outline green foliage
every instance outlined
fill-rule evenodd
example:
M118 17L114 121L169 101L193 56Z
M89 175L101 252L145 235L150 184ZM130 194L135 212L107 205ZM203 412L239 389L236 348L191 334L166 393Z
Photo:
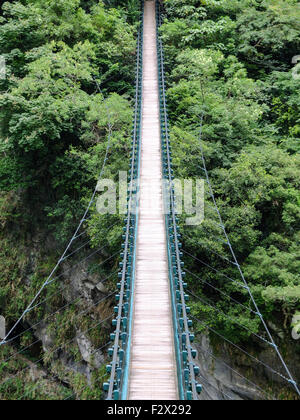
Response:
M5 4L3 8L5 17L0 30L0 52L5 55L11 76L0 97L0 187L2 191L20 191L30 195L30 212L38 207L39 214L50 215L50 228L57 226L58 239L65 241L83 210L86 196L95 182L104 155L108 137L108 122L111 118L113 133L112 148L115 158L110 168L111 174L124 161L123 154L129 151L124 144L129 132L131 113L129 99L114 93L104 105L103 96L98 93L94 78L105 84L104 91L108 95L107 88L131 92L135 57L135 45L134 28L127 23L121 11L112 7L108 9L101 2L92 4L89 13L82 9L79 1L74 0L70 3L48 1L46 8L44 1L30 1L26 5L18 2ZM56 225L61 220L64 226ZM18 50L18 59L14 59Z
M258 12L257 7L251 7L238 16L237 20L237 24L240 41L239 52L250 61L254 60L266 66L272 66L279 65L288 66L291 57L299 52L300 40L299 34L300 28L300 6L298 2L294 0L283 1L283 0L267 0L262 2L262 6Z
M62 247L74 232L95 187L109 146L104 176L118 179L118 170L127 170L129 161L136 46L136 30L139 17L139 1L106 2L94 0L86 1L23 0L1 3L0 26L0 53L6 60L8 77L0 82L0 233L1 240L0 261L0 312L5 315L8 326L12 326L36 294L55 265ZM112 303L110 299L91 307L81 295L70 305L73 295L68 288L60 292L61 284L56 281L47 286L39 298L42 304L26 315L25 322L19 325L20 331L46 318L51 351L44 351L37 337L29 333L23 334L16 347L23 350L19 357L0 365L0 399L102 399L103 368L99 370L91 359L89 365L91 376L88 385L85 375L77 374L57 362L57 354L62 351L68 360L80 367L86 368L76 341L77 331L87 331L86 336L96 350L107 343L111 323L98 323L112 314ZM117 251L121 248L122 218L99 217L92 207L92 217L84 226L88 234L75 244L79 247L84 241L91 240L77 256L86 256L93 248L102 246L105 250L95 253L93 258L87 261L85 269L99 282L118 269ZM37 378L33 378L28 368L30 361L38 362ZM5 360L17 350L6 347L10 352L0 349L1 360ZM111 276L105 287L114 291L116 276ZM116 253L116 258L106 262L108 252ZM64 280L68 286L68 271L64 265ZM15 373L16 379L2 382ZM71 257L67 263L75 264ZM107 231L114 221L115 226ZM58 311L64 305L66 310Z
M203 146L217 200L233 245L260 308L267 321L275 323L289 336L292 315L300 309L299 288L300 160L299 79L293 77L292 58L300 52L300 9L297 0L165 0L167 17L161 30L165 46L174 169L178 178L198 178L203 175L198 139L200 115L204 113ZM1 239L0 262L0 306L10 324L21 314L49 273L57 256L56 248L66 242L86 207L102 166L109 140L110 146L104 176L117 180L119 170L127 170L129 160L135 51L139 1L22 0L11 2L0 2L0 54L6 58L8 78L0 81L0 214ZM199 277L187 274L188 286L203 300L191 302L192 314L232 341L253 344L251 333L260 333L261 325L245 306L251 306L248 293L228 278L237 279L236 271L228 261L231 257L222 236L215 213L206 205L206 219L200 227L188 228L182 223L184 247L202 262L186 257L187 267ZM84 376L65 369L51 352L45 357L40 347L10 362L0 364L0 398L51 399L101 399L104 370L94 369L88 386ZM80 364L81 357L78 347L72 342L77 330L91 329L88 336L95 349L106 343L109 325L92 328L91 319L102 319L111 314L111 302L98 306L78 320L77 314L84 309L78 301L65 311L54 315L47 328L54 345L64 350L70 359ZM108 254L119 253L121 232L121 217L99 216L93 207L92 218L85 224L92 248L107 247L89 264L88 271L100 279L119 269L116 259L103 264ZM42 296L50 301L26 316L27 322L39 321L66 301L53 283ZM42 376L35 383L29 374L21 374L3 383L4 378L22 371L31 359L36 360L42 356L45 367L61 382L53 384ZM45 249L33 250L33 238L41 244L45 238ZM19 344L24 347L34 339L26 333ZM14 350L0 350L2 360L6 360ZM198 322L196 332L202 332L206 327ZM115 288L113 276L106 287ZM60 384L65 381L71 385L69 390ZM208 266L216 267L223 275L211 270Z
M266 0L219 1L211 0L166 0L166 18L161 30L166 47L166 68L168 76L168 98L171 123L171 138L175 176L183 178L198 178L203 176L199 139L200 114L204 113L203 131L203 148L216 196L229 236L253 293L266 320L278 324L288 337L291 333L290 325L286 321L300 308L299 291L299 235L300 215L299 184L300 176L299 145L299 80L293 76L292 57L300 52L300 10L298 1ZM227 278L239 280L237 271L229 262L231 256L215 214L208 205L212 205L206 190L206 219L200 227L186 227L182 217L183 247L201 261L185 256L187 269L198 276L187 273L188 285L201 300L191 302L193 315L232 341L253 343L251 332L260 333L261 326L246 308L238 305L236 301L251 307L248 293ZM199 333L207 327L200 323L195 327ZM209 266L220 270L221 274L211 270Z

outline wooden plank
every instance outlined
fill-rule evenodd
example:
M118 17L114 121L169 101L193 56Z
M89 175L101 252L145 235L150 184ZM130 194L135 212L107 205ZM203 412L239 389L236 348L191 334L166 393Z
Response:
M134 299L133 325L131 351L131 363L129 375L129 400L153 400L157 399L174 400L178 399L176 362L175 361L171 301L169 285L164 214L163 214L161 146L159 118L159 99L157 69L155 1L145 1L144 44L142 139L140 186L141 191L140 202L137 247L136 279Z

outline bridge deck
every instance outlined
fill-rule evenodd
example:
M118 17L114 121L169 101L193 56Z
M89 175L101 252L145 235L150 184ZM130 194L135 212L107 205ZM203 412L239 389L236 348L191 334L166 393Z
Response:
M175 361L171 301L169 285L165 225L163 210L162 187L162 175L161 146L159 116L159 102L156 40L155 1L145 1L144 39L142 141L140 185L141 190L137 246L137 255L131 352L131 363L129 375L129 400L152 400L157 399L174 400L178 399Z

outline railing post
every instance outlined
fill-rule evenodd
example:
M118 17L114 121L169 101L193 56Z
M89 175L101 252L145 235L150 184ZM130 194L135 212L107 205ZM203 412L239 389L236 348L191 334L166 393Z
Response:
M163 184L168 186L168 191L164 191L164 195L166 200L167 193L170 198L170 214L166 214L166 226L169 262L169 273L173 307L174 337L176 352L180 398L186 400L197 400L202 387L195 379L200 370L196 365L194 360L197 354L192 345L194 337L190 330L193 322L188 318L189 308L187 305L187 296L185 292L186 285L184 281L185 274L181 260L180 243L180 234L176 216L175 201L175 195L173 183L174 178L172 166L167 107L165 78L164 71L164 61L163 46L159 34L159 28L162 22L161 17L161 5L159 0L156 0L157 43L159 77L160 107L161 138L162 144L163 177L167 181Z
M107 365L107 371L110 375L110 379L103 386L105 392L107 392L107 400L115 400L126 399L126 393L129 360L131 323L133 289L135 268L134 264L135 258L136 233L137 221L137 198L140 160L140 156L142 103L142 76L143 54L143 29L144 13L143 0L141 0L141 22L138 35L137 48L136 78L135 99L135 109L133 123L132 148L130 166L129 198L127 208L127 216L125 220L121 258L121 270L118 275L119 279L118 287L119 291L116 297L116 305L114 309L116 316L113 322L114 331L111 335L112 345L108 353L112 359L111 364Z

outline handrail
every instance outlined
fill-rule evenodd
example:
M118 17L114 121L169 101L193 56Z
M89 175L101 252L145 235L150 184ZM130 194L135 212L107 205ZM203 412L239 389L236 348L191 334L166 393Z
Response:
M104 389L107 393L107 400L119 400L126 392L123 388L127 386L125 379L125 373L128 368L128 357L130 337L129 337L131 321L131 305L133 293L133 282L135 269L134 265L136 236L138 196L139 184L140 151L141 135L142 97L142 77L143 55L143 30L144 12L143 1L141 1L141 21L137 43L136 83L135 102L135 108L133 126L130 178L128 193L129 193L127 211L127 216L125 223L122 247L124 251L121 254L122 261L120 264L121 270L118 276L121 280L118 284L119 293L116 296L117 305L115 306L114 310L117 315L113 322L115 330L111 335L112 345L108 352L112 359L111 363L106 368L108 373L110 373L110 380L103 385Z
M184 281L185 274L183 270L183 262L181 262L181 248L179 228L177 222L175 203L175 193L173 183L174 178L173 174L169 133L164 66L164 57L162 40L159 35L159 28L162 22L161 17L161 7L160 2L156 0L157 42L157 47L159 74L160 108L161 135L162 147L163 175L165 181L164 198L171 198L165 203L170 201L170 212L166 210L166 223L170 276L171 288L173 307L175 342L177 361L180 399L187 400L197 400L202 387L197 381L196 378L200 371L194 360L197 355L197 351L193 348L191 343L194 341L194 336L191 332L192 321L188 317L190 309L187 305L188 295L184 292L187 285Z

